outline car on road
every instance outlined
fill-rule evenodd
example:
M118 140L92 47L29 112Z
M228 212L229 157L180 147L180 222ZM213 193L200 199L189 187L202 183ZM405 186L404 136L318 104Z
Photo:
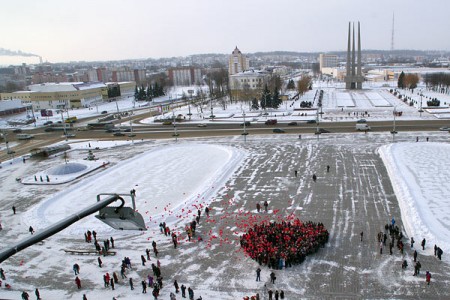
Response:
M266 125L276 125L277 123L277 119L270 119L266 121L265 124Z
M137 135L133 133L130 133L126 135L129 137L134 137Z
M77 131L87 131L90 129L87 127L79 127L78 126Z
M21 133L22 131L22 129L18 128L17 128L13 130L13 133Z
M55 130L53 127L48 127L43 130L46 132L51 132Z
M207 127L207 125L202 123L200 124L198 124L197 127Z
M76 137L76 135L72 133L68 133L63 136L63 137L70 138Z
M309 124L316 124L316 120L312 119L314 120L307 120L306 123Z
M241 122L240 126L245 126L243 125L247 126L251 126L251 122L249 121L247 121L242 123Z
M299 124L297 122L293 121L291 122L290 123L289 121L288 126L296 126Z
M49 125L53 124L53 121L47 121L42 124L44 125Z
M367 123L367 120L365 119L360 119L355 122L357 123Z
M330 131L322 128L318 128L319 129L315 132L317 133L321 133L319 134L326 133L330 133Z
M439 130L442 131L450 131L450 127L448 126L443 126L445 127L440 127Z
M166 125L172 125L172 121L165 121L161 124Z
M273 133L285 133L285 131L284 130L279 128L275 128L274 130L273 128Z
M125 134L119 131L118 132L114 132L113 135L114 136L125 136Z
M102 111L101 114L105 114L109 113L105 110L106 111Z

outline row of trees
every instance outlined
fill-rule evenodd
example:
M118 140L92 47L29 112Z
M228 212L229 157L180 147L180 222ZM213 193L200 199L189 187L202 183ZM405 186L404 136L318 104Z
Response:
M423 76L423 79L426 85L427 89L431 89L437 92L444 93L449 93L450 91L449 89L450 85L450 74L448 73L444 73L440 72L442 73L428 73Z
M134 95L136 100L140 101L145 100L150 100L156 97L162 96L165 95L164 88L156 82L154 84L150 85L149 84L146 88L142 85L139 89L137 85L135 88L135 93Z

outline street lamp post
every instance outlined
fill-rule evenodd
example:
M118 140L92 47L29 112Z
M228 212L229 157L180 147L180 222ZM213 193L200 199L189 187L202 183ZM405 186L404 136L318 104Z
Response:
M244 136L244 142L246 142L246 137L248 134L248 132L246 132L246 117L244 109L243 111L243 131L242 135Z
M419 110L420 118L421 116L423 111L422 106L422 99L423 95L422 94L422 90L420 90L420 106L418 112Z
M393 115L393 131L392 129L391 133L393 137L393 142L395 139L395 134L397 134L396 127L396 117L397 113L396 110L396 106L394 106Z

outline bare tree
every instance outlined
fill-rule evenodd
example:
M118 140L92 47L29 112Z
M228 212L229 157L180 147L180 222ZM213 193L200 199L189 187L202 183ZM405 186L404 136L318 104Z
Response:
M309 90L312 84L312 82L311 77L307 76L303 76L297 83L297 90L300 96L301 96Z

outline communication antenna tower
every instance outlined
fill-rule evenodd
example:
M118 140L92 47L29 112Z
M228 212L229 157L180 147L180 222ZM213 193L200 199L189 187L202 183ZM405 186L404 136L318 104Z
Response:
M393 12L392 24L392 28L391 43L391 49L389 50L393 51L394 49L394 19L395 21L394 17L394 13Z

